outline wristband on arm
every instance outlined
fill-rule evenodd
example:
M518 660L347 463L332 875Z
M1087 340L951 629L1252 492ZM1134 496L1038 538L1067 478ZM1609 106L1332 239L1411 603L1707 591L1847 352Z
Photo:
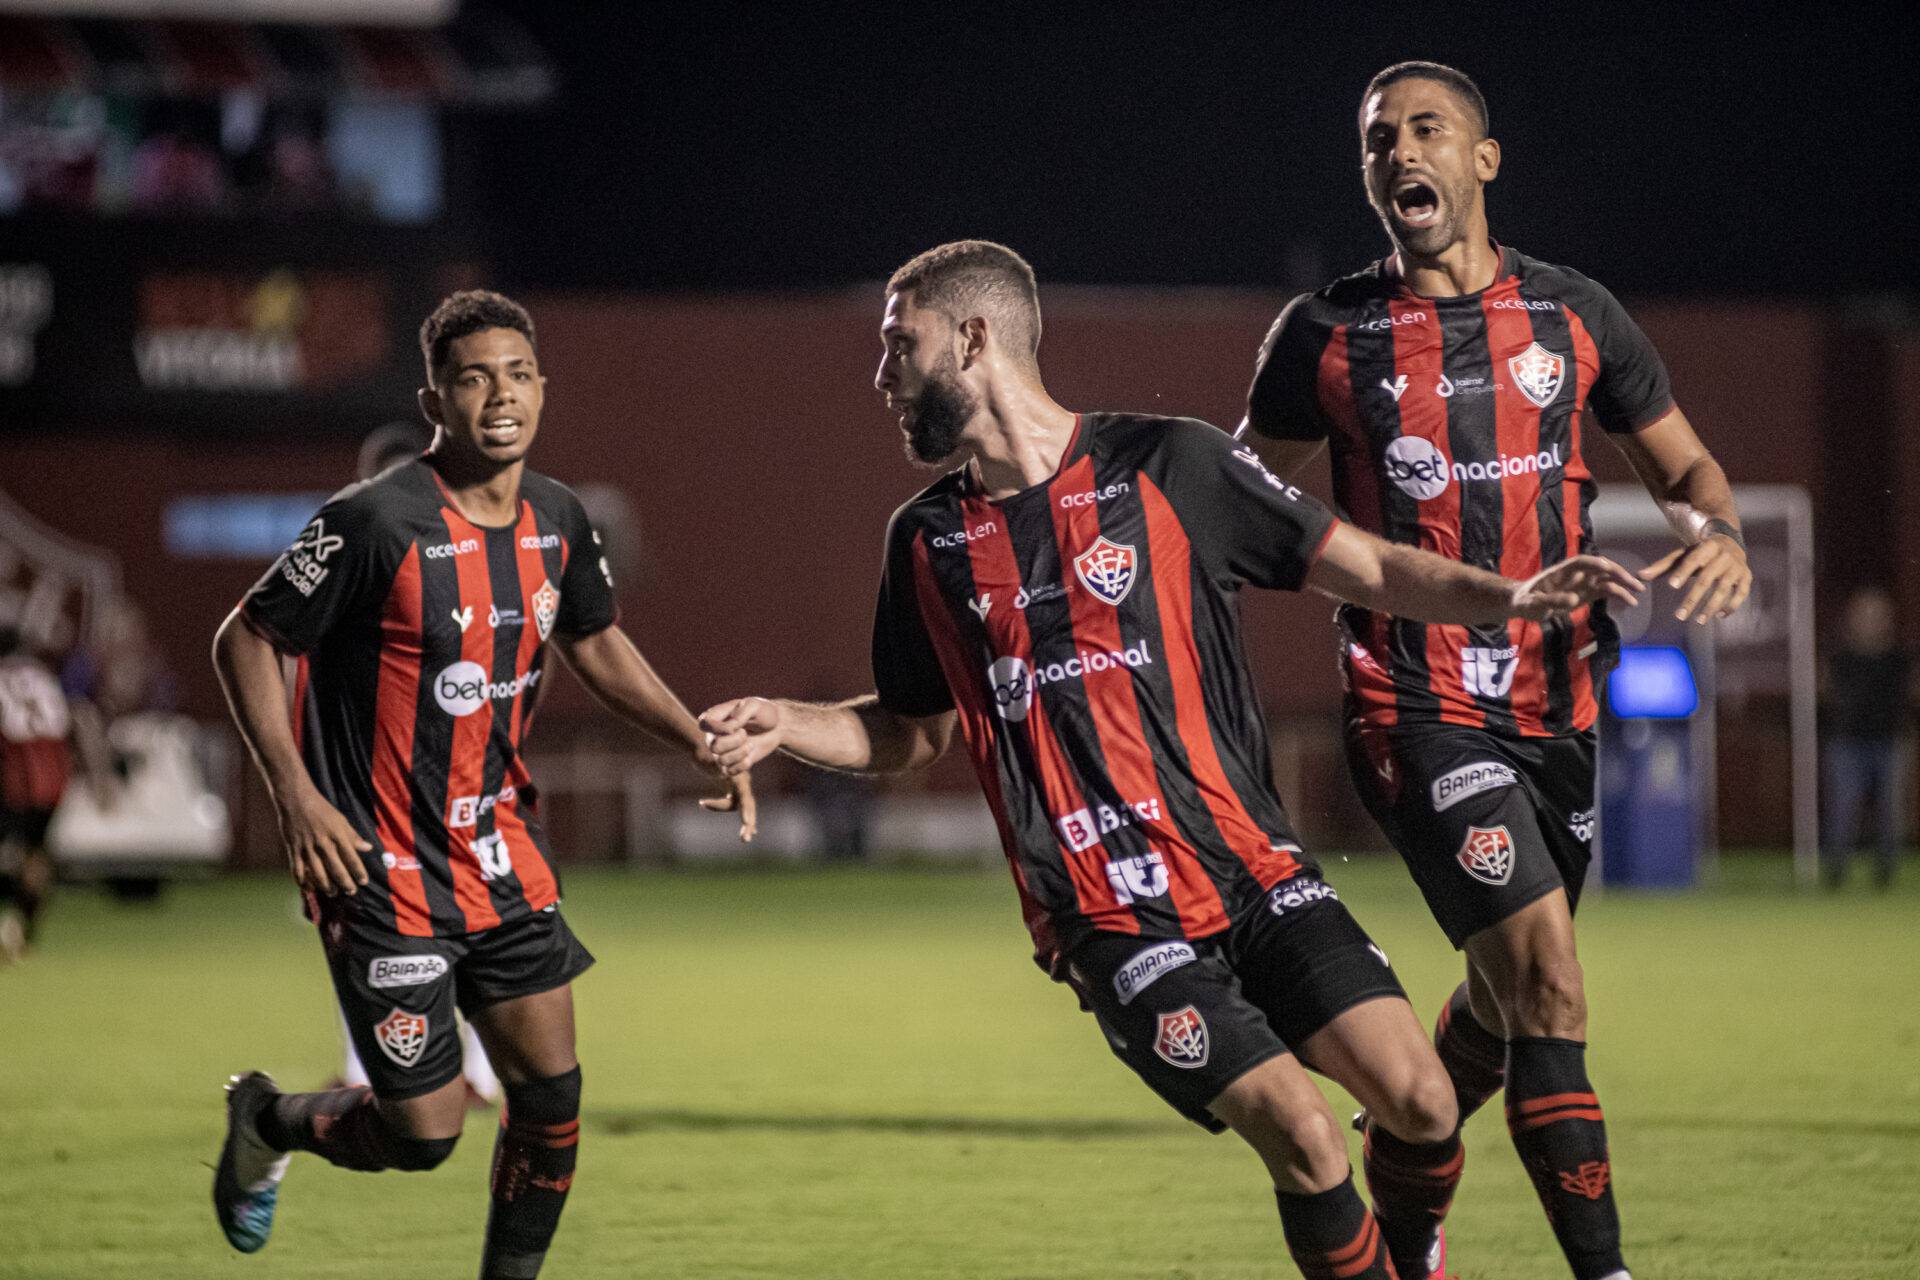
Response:
M1703 527L1700 540L1703 541L1714 536L1723 536L1731 540L1744 551L1746 550L1744 539L1739 528L1723 518L1710 518Z

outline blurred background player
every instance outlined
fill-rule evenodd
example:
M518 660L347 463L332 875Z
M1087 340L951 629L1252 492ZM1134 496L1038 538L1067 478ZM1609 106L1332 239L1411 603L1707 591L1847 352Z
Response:
M376 428L365 437L357 455L356 478L365 482L424 454L433 442L433 432L423 424L412 420L395 420ZM477 1032L463 1016L459 1018L463 1075L468 1087L468 1105L478 1109L499 1103L500 1084ZM369 1086L369 1077L357 1051L342 1010L343 1064L341 1074L329 1087ZM299 689L304 679L306 658L282 659L290 669L289 689Z
M711 765L702 731L618 626L612 580L583 509L567 488L524 467L545 404L531 318L507 297L475 290L449 296L422 325L420 342L428 379L419 404L438 430L430 453L336 494L219 628L214 663L240 731L269 785L291 868L318 926L333 981L372 1087L286 1095L259 1071L235 1078L228 1090L228 1129L212 1186L217 1219L232 1246L249 1253L266 1245L291 1151L311 1151L343 1169L430 1170L452 1153L466 1113L453 1013L464 1010L484 1039L506 1095L495 1151L482 1280L525 1280L539 1273L574 1177L581 1091L570 983L594 961L558 912L560 891L521 755L530 693L541 681L549 638L588 690L623 719ZM752 788L739 777L708 808L739 811L743 840L754 832ZM309 657L294 717L287 717L280 653Z
M1306 589L1457 621L1544 617L1605 595L1631 601L1637 581L1596 556L1561 564L1525 584L1392 545L1339 522L1215 428L1193 419L1067 411L1046 392L1037 363L1041 317L1032 268L1009 248L968 240L927 250L889 280L877 384L901 422L911 457L926 465L960 464L895 512L872 636L876 694L829 705L746 697L702 714L723 768L748 769L777 749L822 768L881 773L929 768L960 728L1001 833L1041 968L1073 986L1117 1056L1174 1109L1215 1134L1231 1128L1259 1153L1271 1174L1288 1249L1306 1277L1393 1277L1375 1222L1354 1188L1344 1140L1307 1066L1341 1083L1412 1149L1451 1144L1454 1158L1427 1171L1449 1189L1459 1173L1456 1106L1443 1071L1385 959L1304 855L1272 784L1271 753L1237 621L1239 588ZM1430 1204L1428 1235L1436 1233L1448 1196ZM1441 1257L1421 1258L1418 1278L1441 1273Z
M1828 825L1822 851L1822 880L1833 889L1844 883L1852 853L1863 834L1870 838L1875 853L1874 882L1883 891L1891 886L1898 864L1902 833L1911 708L1920 697L1920 677L1910 653L1898 647L1894 600L1883 588L1873 587L1855 591L1845 608L1841 643L1824 659L1822 676L1826 715L1823 769ZM1864 813L1867 831L1860 829Z
M1731 487L1673 400L1659 355L1608 292L1576 272L1534 260L1491 241L1483 192L1501 164L1481 92L1465 74L1435 63L1409 61L1379 72L1364 90L1359 117L1365 190L1396 251L1383 261L1288 304L1263 345L1242 433L1284 479L1332 440L1335 498L1343 516L1386 538L1521 578L1590 545L1593 483L1582 453L1581 412L1590 407L1687 544L1649 567L1644 577L1687 590L1677 615L1703 624L1740 606L1751 585ZM1564 621L1446 628L1351 605L1342 610L1351 774L1368 807L1401 854L1449 940L1468 955L1468 976L1441 1015L1437 1037L1466 1118L1505 1084L1510 1132L1577 1280L1626 1280L1604 1123L1585 1065L1586 1006L1572 923L1591 850L1572 815L1594 808L1595 693L1619 648L1603 602ZM1368 1123L1368 1175L1396 1261L1405 1270L1425 1247L1430 1157Z
M54 883L55 867L46 846L48 827L74 770L70 741L74 724L62 686L49 668L25 646L19 626L0 622L0 961L18 961L33 941L41 914Z

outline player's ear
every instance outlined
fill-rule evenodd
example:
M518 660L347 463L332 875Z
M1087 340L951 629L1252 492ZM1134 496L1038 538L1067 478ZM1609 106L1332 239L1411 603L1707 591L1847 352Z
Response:
M1497 177L1501 156L1500 144L1490 137L1481 140L1474 145L1474 155L1476 175L1481 182L1491 182Z
M417 400L422 413L428 422L437 428L443 426L441 401L438 393L431 385L417 389Z
M960 363L963 368L971 365L983 355L987 340L987 323L983 317L976 316L968 319L958 326L958 335L960 343Z

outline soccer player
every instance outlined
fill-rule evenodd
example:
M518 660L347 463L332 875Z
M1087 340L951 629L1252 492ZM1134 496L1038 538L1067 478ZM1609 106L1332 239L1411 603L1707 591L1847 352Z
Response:
M70 780L74 758L69 744L75 728L67 697L56 677L28 646L21 629L12 622L0 623L0 963L20 960L34 941L39 919L55 880L55 869L45 841L54 814Z
M1032 269L1009 248L966 240L932 249L899 268L888 284L877 385L901 420L911 457L930 464L960 464L896 511L889 529L872 646L876 693L832 706L749 697L712 707L701 717L723 769L747 769L777 748L813 765L867 773L926 768L959 727L997 821L1041 967L1074 986L1116 1054L1172 1107L1215 1133L1231 1127L1260 1153L1272 1175L1289 1250L1307 1276L1392 1276L1374 1221L1354 1189L1341 1132L1304 1066L1339 1080L1409 1147L1448 1146L1433 1162L1433 1222L1443 1213L1458 1166L1454 1095L1388 964L1305 856L1271 784L1268 742L1238 628L1239 587L1303 588L1456 623L1546 617L1606 593L1630 600L1636 582L1611 562L1588 556L1520 582L1385 542L1356 530L1275 477L1224 433L1195 419L1069 412L1049 397L1037 366L1040 314Z
M375 428L364 438L357 455L356 474L359 480L370 481L391 467L405 464L425 452L432 444L432 429L417 420L397 419ZM475 1028L463 1018L457 1018L463 1077L467 1084L468 1107L481 1110L499 1103L501 1086ZM335 1085L370 1086L370 1078L354 1045L344 1009L340 1012L344 1047L342 1072ZM307 658L282 659L291 670L289 686L296 691L305 686ZM535 709L531 702L523 709L523 718L530 726Z
M217 1217L233 1247L248 1253L265 1245L290 1151L310 1151L343 1168L425 1170L444 1162L461 1130L465 1109L454 1008L476 1026L505 1088L481 1270L482 1280L523 1280L538 1273L574 1175L581 1087L570 984L593 960L558 913L559 887L519 750L550 638L583 684L612 711L712 768L700 728L618 627L613 588L592 527L569 489L524 467L539 427L545 388L527 312L501 295L476 291L449 296L420 329L428 381L419 403L437 431L429 454L336 494L219 628L213 655L234 716L272 792L292 872L303 889L371 1086L287 1096L256 1071L229 1085L228 1128L213 1186ZM295 728L286 714L277 653L309 657ZM755 829L752 790L738 776L708 808L739 811L743 840Z
M1686 544L1644 571L1686 591L1677 616L1704 624L1739 607L1751 583L1728 481L1674 402L1660 357L1612 296L1588 278L1491 242L1483 194L1502 160L1479 89L1464 74L1436 63L1406 62L1381 71L1365 89L1359 119L1365 189L1395 248L1388 258L1287 305L1264 343L1241 436L1285 479L1331 439L1335 502L1344 518L1395 543L1521 578L1592 543L1583 411L1621 447ZM1601 1108L1585 1068L1586 1006L1571 920L1591 851L1597 685L1616 658L1617 634L1602 600L1567 617L1456 625L1363 601L1342 608L1350 770L1368 806L1403 857L1446 936L1467 954L1467 979L1441 1013L1436 1037L1465 1118L1505 1085L1509 1130L1576 1278L1626 1277ZM1374 1115L1367 1168L1395 1258L1410 1256L1425 1226L1398 1196L1415 1161Z

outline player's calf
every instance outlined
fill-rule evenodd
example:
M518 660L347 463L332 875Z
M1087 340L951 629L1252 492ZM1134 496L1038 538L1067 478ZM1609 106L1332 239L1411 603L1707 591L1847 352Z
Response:
M491 1200L481 1274L482 1280L530 1280L537 1276L557 1227L574 1176L578 1148L581 1072L577 1066L562 1075L504 1085L505 1101L492 1165Z
M1512 1140L1533 1183L1576 1280L1616 1280L1625 1276L1618 1215L1612 1189L1611 1167L1602 1109L1586 1073L1583 1042L1549 1037L1518 1037L1510 1042L1507 1118Z
M357 1087L321 1092L281 1095L262 1111L257 1122L261 1138L280 1151L309 1151L337 1166L356 1171L428 1171L445 1162L457 1145L457 1137L419 1137L385 1115L370 1088Z
M1487 1027L1472 1010L1467 983L1461 983L1441 1011L1434 1032L1434 1046L1453 1086L1461 1125L1505 1086L1507 1049L1505 1036Z

